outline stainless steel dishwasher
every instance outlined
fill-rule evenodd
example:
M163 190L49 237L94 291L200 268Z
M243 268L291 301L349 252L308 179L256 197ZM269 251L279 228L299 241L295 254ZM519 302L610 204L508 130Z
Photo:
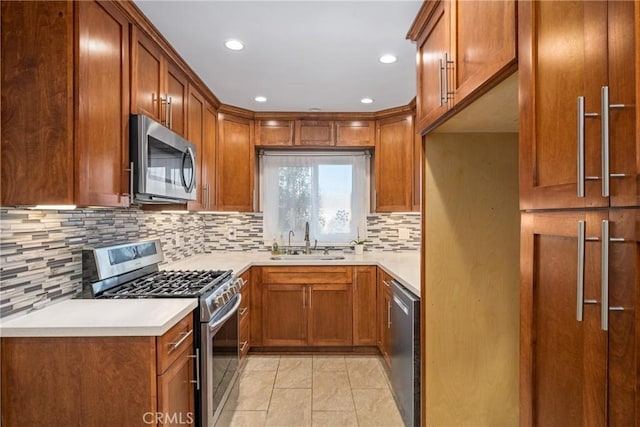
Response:
M407 290L395 280L392 282L391 337L391 381L396 400L405 424L408 427L420 426L420 335L420 299Z

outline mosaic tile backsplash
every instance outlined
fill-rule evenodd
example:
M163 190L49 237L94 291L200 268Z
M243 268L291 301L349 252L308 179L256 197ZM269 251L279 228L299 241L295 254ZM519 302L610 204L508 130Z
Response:
M0 212L0 317L12 316L55 301L70 298L81 290L81 250L86 247L154 238L161 239L166 262L172 262L203 252L223 251L268 250L262 240L262 213L192 214L149 212L138 209L83 209L67 211L48 211L2 208ZM374 214L368 216L368 250L418 250L420 246L420 214ZM409 239L399 241L398 228L406 229ZM235 231L235 239L228 239L228 233L231 228Z

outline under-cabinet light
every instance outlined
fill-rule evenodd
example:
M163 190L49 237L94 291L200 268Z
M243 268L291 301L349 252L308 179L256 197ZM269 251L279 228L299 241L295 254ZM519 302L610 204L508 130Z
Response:
M72 210L76 209L76 205L37 205L35 206L30 208L30 209L39 210Z

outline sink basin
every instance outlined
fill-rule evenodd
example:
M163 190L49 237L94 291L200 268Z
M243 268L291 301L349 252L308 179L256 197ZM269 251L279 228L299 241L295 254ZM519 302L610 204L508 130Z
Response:
M328 255L312 254L308 255L304 254L298 255L278 255L269 257L272 260L298 260L302 261L309 260L341 260L346 258L341 255Z

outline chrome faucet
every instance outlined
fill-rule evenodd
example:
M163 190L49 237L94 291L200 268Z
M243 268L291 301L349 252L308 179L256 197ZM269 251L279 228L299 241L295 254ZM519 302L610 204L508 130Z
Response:
M295 237L294 231L292 230L290 230L288 236L288 250L289 254L291 251L291 237L293 236Z
M308 220L305 224L305 233L304 237L305 245L305 254L307 254L307 255L311 253L310 245L309 232L309 224Z

